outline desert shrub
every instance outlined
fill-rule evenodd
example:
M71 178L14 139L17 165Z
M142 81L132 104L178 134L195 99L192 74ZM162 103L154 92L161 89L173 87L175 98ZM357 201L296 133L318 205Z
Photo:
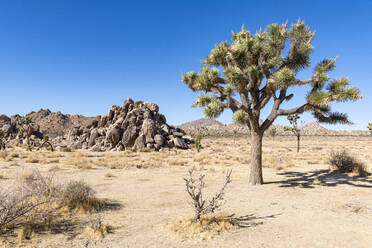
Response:
M7 188L0 189L0 231L4 230L4 228L14 227L23 223L27 223L32 222L32 216L37 216L32 214L33 211L45 204L53 201L53 196L55 195L56 189L53 182L53 176L42 176L40 172L34 169L34 172L27 177L20 180L17 184Z
M361 176L364 176L368 174L366 170L366 168L364 164L363 164L355 158L347 153L347 151L343 150L345 151L337 152L332 152L329 161L329 163L332 169L335 169L342 173L348 173L352 172L357 174Z
M227 172L224 184L218 193L216 193L214 197L208 201L208 203L204 200L202 190L205 186L204 179L205 175L201 174L199 177L199 183L197 184L193 177L194 168L189 170L189 178L184 178L186 185L186 190L192 200L192 205L194 209L194 221L200 221L201 216L211 213L213 213L221 207L223 202L224 192L227 184L231 182L230 178L232 171Z
M95 193L88 184L82 181L71 181L63 188L61 194L60 198L62 206L66 206L70 210L82 210L86 212L94 212L100 210L103 206L103 202L95 197Z
M95 216L91 216L91 217L88 222L86 227L83 232L83 235L86 236L93 238L98 239L104 238L110 231L110 226L106 225L103 221L103 219L101 215L99 214Z

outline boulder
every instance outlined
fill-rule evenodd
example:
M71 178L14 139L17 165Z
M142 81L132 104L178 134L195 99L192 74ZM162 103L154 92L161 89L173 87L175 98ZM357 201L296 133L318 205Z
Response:
M189 149L189 147L186 143L185 141L178 137L174 137L173 140L175 147L183 149Z
M100 135L98 131L98 129L93 129L91 132L88 144L88 147L91 147L95 145L95 141Z
M154 138L155 143L160 146L163 146L165 142L165 138L161 135L157 134L159 135L155 135Z
M150 102L144 102L144 104L150 111L154 112L158 112L159 110L159 108L157 104Z
M111 147L115 147L119 142L121 139L121 138L123 131L120 126L116 125L109 129L109 130L106 135L106 143L110 143L111 145Z
M136 128L134 125L132 125L128 127L124 133L122 139L122 143L126 149L131 147L133 146L135 141L137 137L137 133Z
M143 150L141 149L145 148L146 144L145 146L145 140L146 138L144 134L140 134L142 135L139 135L135 141L135 142L133 146L133 150L138 151Z

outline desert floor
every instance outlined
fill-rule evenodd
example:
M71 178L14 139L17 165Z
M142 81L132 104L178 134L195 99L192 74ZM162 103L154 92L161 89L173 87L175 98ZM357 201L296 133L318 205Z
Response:
M198 153L194 150L167 150L160 152L122 152L102 153L82 151L64 152L37 151L27 152L21 148L10 148L0 159L0 185L6 186L36 168L45 173L55 173L56 180L63 183L72 180L84 180L96 191L97 197L107 199L113 202L113 207L100 213L104 222L112 227L110 233L103 238L99 239L83 235L84 221L90 216L83 216L80 220L62 231L37 233L21 244L26 247L233 247L372 247L372 176L362 177L331 172L327 161L331 152L345 149L367 166L367 171L372 172L372 137L302 137L301 152L296 153L296 139L292 137L265 138L263 152L263 172L265 184L261 186L249 186L247 182L249 174L250 148L248 137L233 138L213 137L202 139L203 149ZM247 227L219 234L212 237L203 236L191 238L182 238L168 230L167 225L184 216L191 216L193 212L183 178L188 176L187 170L193 165L196 169L195 174L204 173L206 183L205 196L212 196L222 185L227 170L232 169L232 182L226 188L225 202L220 211L224 213L247 217ZM8 243L17 237L2 237Z

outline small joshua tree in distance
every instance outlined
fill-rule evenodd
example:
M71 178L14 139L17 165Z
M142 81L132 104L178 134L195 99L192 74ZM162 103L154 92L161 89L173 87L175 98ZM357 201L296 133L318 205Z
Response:
M226 187L228 183L231 183L231 175L232 171L227 172L224 184L218 193L216 193L214 197L207 202L203 199L203 195L202 190L205 186L204 179L205 175L201 174L199 177L199 183L197 184L193 177L194 168L189 170L189 178L184 178L186 185L186 190L191 198L192 200L192 205L194 209L194 221L199 221L201 216L206 214L213 213L220 208L223 202L224 192Z
M277 132L276 128L272 128L269 132L269 133L273 140L274 140L277 133Z
M52 152L54 152L54 148L52 144L49 140L49 136L47 135L43 135L43 142L41 146L42 147L45 145L49 145L50 148Z
M24 128L21 128L20 131L21 133L25 133L27 142L27 149L28 151L32 151L31 143L30 138L32 134L33 128L33 124L32 120L30 116L25 116L22 121L24 125Z
M310 66L310 55L313 50L312 41L315 34L303 21L299 20L289 28L286 22L284 25L272 24L265 29L252 34L243 27L240 32L232 34L232 42L223 41L215 46L204 61L199 73L192 71L182 75L182 81L193 91L203 92L197 99L193 106L203 107L205 116L212 118L218 117L225 109L230 109L233 113L234 121L239 124L245 125L249 128L251 135L251 159L250 174L248 182L252 185L263 184L262 167L262 141L264 133L279 116L286 116L311 112L318 121L333 124L337 123L350 124L346 114L331 111L331 103L353 101L362 98L357 87L350 87L349 79L342 77L331 81L328 73L335 68L337 58L323 59L314 69L312 76L307 79L299 79L299 72ZM290 94L290 88L308 86L309 90L302 104L288 109L281 108L283 102L290 101L296 92ZM262 109L271 105L271 111L265 120L260 122Z
M294 133L297 138L297 152L301 151L300 150L300 143L301 133L301 129L298 125L298 124L297 120L301 117L298 116L298 114L294 114L287 117L291 125L292 126L285 126L284 129L286 131L290 131Z
M367 129L368 128L372 136L372 123L368 123Z

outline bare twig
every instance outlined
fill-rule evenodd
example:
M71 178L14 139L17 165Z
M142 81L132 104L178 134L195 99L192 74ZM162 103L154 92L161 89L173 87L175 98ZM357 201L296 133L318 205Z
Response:
M205 185L204 180L205 175L201 174L200 173L198 185L195 185L195 181L193 177L194 168L189 170L189 178L184 178L186 185L186 190L191 198L192 200L192 204L194 208L195 215L194 220L199 221L201 216L209 213L213 213L222 206L225 188L226 188L227 184L231 182L231 175L232 171L228 171L226 175L225 182L223 186L218 193L216 193L214 197L210 200L209 200L207 205L205 200L203 200L202 190Z

